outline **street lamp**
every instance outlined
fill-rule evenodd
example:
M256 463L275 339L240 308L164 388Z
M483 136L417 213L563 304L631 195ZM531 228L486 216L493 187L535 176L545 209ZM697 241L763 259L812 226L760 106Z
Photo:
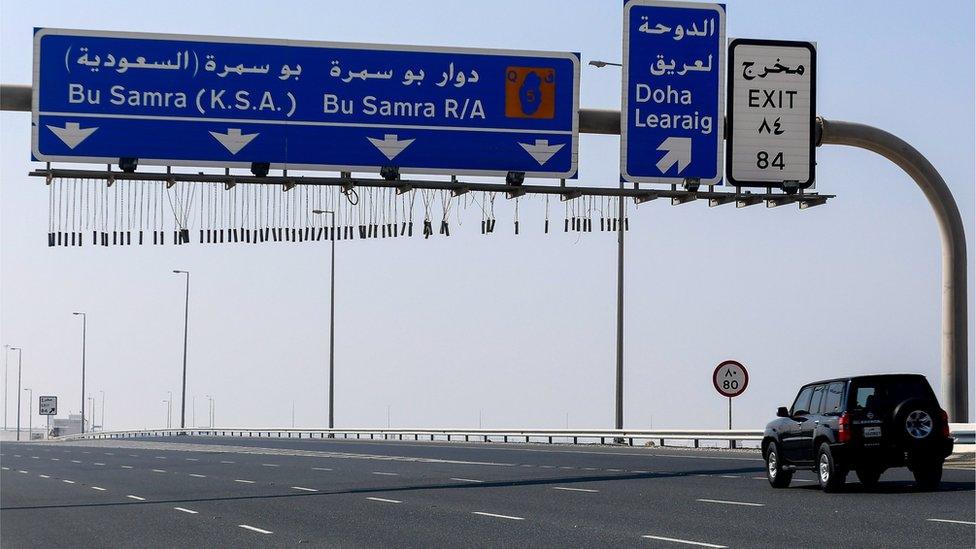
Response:
M93 433L95 430L95 422L94 403L94 398L90 395L86 398L89 404L91 421L92 424L90 429Z
M209 402L208 404L209 412L209 427L213 429L214 421L214 398L210 395L205 395Z
M18 347L9 347L9 350L16 350L18 353L18 380L17 403L17 433L16 440L20 441L20 412L21 404L20 400L21 384L21 375L22 353L22 349Z
M28 411L29 409L28 417L29 421L28 440L32 440L32 421L31 404L33 401L32 392L32 388L24 388L23 390L29 393L28 402Z
M101 397L102 411L102 416L101 425L103 432L105 429L105 394L103 390L100 390Z
M617 297L616 342L615 417L615 429L623 429L623 341L624 317L623 313L624 285L624 201L622 196L618 201L618 242ZM597 60L590 60L589 65L599 68L610 66L623 66L619 63ZM620 181L620 189L624 189L624 182ZM617 438L618 442L623 440Z
M171 428L172 424L172 391L167 391L168 395L168 401L167 399L168 404L167 419L167 428Z
M330 210L320 210L316 209L312 212L316 214L331 215L331 227L330 231L331 249L330 299L330 339L329 362L329 374L328 425L329 429L334 429L334 335L335 313L335 212ZM330 432L330 439L332 435Z
M166 428L168 429L170 426L170 401L167 399L163 399L162 401L166 406Z
M183 362L182 385L181 410L181 417L180 428L185 429L185 407L187 360L188 321L189 280L190 278L190 272L183 270L173 270L173 274L185 274L186 283L185 300L184 331Z
M8 373L9 361L8 352L11 346L6 344L4 346L4 414L4 424L3 429L5 433L8 428L8 395L9 391L8 378Z
M81 398L81 432L85 433L85 374L86 352L86 342L87 320L86 312L73 312L72 314L76 316L81 316L83 320L83 344L82 355Z

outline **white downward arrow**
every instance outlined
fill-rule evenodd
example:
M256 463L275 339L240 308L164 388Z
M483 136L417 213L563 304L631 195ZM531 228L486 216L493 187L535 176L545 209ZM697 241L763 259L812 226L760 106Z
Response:
M226 134L210 131L209 133L229 151L233 156L260 134L257 133L253 134L243 134L240 128L229 128Z
M385 134L383 139L368 137L367 138L380 152L391 161L416 139L410 139L398 140L397 134Z
M657 162L656 166L663 175L677 162L677 174L679 174L691 163L691 138L669 137L663 141L657 149L659 151L667 151L665 155Z
M80 124L75 122L67 122L64 128L48 125L47 128L53 132L58 137L71 149L73 149L99 128L95 127L80 129Z
M545 164L548 160L564 146L564 144L556 144L550 145L547 139L537 139L534 144L517 143L527 152L541 165Z

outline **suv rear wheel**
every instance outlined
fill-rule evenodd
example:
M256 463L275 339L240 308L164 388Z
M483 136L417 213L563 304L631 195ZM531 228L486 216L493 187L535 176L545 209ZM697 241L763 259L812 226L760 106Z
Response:
M817 468L816 470L820 487L825 492L834 492L843 486L848 472L837 465L833 457L828 443L824 442L820 446L817 453Z
M941 480L943 469L943 461L934 459L927 459L914 462L910 467L914 477L916 487L921 490L929 491L938 489Z
M780 456L776 442L770 442L766 452L766 460L767 478L771 486L775 488L785 488L789 486L793 475L793 471L785 470L784 469L780 460Z

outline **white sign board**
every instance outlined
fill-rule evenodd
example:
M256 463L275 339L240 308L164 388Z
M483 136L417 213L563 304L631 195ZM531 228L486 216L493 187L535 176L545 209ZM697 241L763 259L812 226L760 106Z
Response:
M739 395L746 390L749 380L748 373L744 366L737 361L729 360L721 363L717 366L713 373L713 384L716 390L722 395L731 398Z
M728 184L739 186L782 187L788 181L793 187L805 188L813 185L815 177L816 52L813 43L744 39L736 39L730 42L728 60L728 141L726 159Z
M57 415L57 396L39 396L39 415Z

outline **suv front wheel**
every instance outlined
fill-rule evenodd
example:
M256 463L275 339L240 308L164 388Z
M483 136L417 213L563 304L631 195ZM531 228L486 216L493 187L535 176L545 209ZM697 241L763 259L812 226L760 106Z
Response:
M820 445L817 454L817 467L816 471L820 487L825 492L834 492L844 485L847 474L847 471L837 465L832 455L829 444L825 442Z
M780 456L776 442L770 442L766 452L766 460L767 478L771 486L775 488L785 488L789 486L793 475L792 471L784 469L780 460Z

